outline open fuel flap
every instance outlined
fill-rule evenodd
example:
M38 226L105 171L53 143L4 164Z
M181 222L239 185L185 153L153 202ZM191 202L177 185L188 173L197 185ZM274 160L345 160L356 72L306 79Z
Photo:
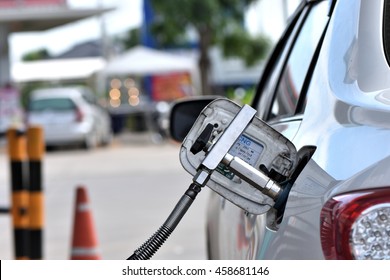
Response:
M207 186L241 208L250 213L259 214L267 212L283 194L283 181L291 176L297 164L297 152L294 146L289 140L262 121L256 115L256 110L246 104L242 107L227 99L216 99L203 109L182 144L180 152L180 160L185 170L195 176L194 180L203 185L203 180L207 180Z

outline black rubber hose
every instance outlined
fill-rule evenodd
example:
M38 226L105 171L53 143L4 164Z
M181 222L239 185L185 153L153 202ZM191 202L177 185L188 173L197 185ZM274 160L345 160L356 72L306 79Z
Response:
M195 199L197 195L201 190L201 187L195 183L192 183L185 193L181 198L167 219L164 223L158 230L155 234L154 234L133 253L127 260L149 260L158 250L168 238L174 230L181 220Z

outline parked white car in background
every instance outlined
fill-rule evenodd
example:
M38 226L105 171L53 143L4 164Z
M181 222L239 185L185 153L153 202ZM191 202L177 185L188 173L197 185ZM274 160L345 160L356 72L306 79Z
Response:
M30 125L40 125L44 129L45 141L46 146L58 146L74 144L80 144L86 149L92 148L98 145L106 145L110 143L112 135L111 128L111 120L108 111L97 103L95 96L89 88L78 86L62 87L38 89L31 92L27 115L27 120Z

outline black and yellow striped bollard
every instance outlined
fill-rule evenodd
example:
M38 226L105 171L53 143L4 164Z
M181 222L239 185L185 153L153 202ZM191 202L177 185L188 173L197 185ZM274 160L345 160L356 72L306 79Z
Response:
M29 236L30 242L29 259L43 259L43 238L44 216L44 200L42 180L42 161L44 153L44 144L43 129L38 126L32 126L27 129L27 151L29 171L29 225Z
M26 148L26 138L25 133L13 128L12 128L7 131L8 152L10 158L11 180L11 191L12 189L11 208L12 221L14 232L14 241L15 259L29 259L29 215L28 211L29 201L29 193L27 187L27 168L26 163L27 159Z

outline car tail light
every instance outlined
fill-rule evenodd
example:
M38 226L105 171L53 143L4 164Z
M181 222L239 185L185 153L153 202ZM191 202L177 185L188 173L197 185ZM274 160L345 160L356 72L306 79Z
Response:
M75 111L75 118L76 122L82 122L84 118L84 114L82 110L81 109L77 107Z
M321 212L320 223L320 233L323 252L326 259L390 259L390 188L379 188L362 191L347 193L336 196L330 199L324 206Z

